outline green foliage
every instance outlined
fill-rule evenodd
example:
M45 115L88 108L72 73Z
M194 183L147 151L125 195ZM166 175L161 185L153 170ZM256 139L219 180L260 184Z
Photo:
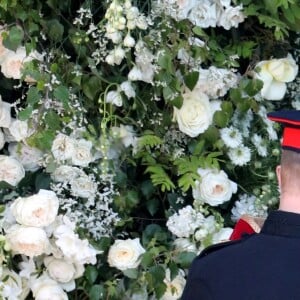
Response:
M150 173L150 177L154 186L160 186L160 188L162 192L169 191L175 188L175 186L171 179L166 172L163 166L158 164L155 165L146 167L145 173Z

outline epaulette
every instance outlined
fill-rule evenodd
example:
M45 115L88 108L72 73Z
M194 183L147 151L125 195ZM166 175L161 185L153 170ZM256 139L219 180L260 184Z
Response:
M206 248L202 251L198 257L199 258L201 258L206 256L209 254L218 250L226 247L232 245L241 243L248 239L250 237L256 235L255 233L253 234L248 234L244 235L241 239L229 241L218 243L210 246Z

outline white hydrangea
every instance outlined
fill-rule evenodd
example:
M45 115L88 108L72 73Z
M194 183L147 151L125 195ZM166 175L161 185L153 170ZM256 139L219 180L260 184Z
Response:
M202 225L205 220L205 218L202 213L195 210L189 205L181 209L176 213L169 217L169 218L166 224L168 228L172 233L178 237L183 237L181 238L188 237L195 232L195 230Z
M253 143L256 148L259 155L263 157L266 157L268 153L267 148L267 142L266 140L262 138L263 137L257 134L254 134L251 138L252 143Z

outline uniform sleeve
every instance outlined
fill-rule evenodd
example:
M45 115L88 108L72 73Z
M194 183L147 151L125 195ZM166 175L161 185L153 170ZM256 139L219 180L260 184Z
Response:
M213 296L209 288L202 279L188 279L183 294L181 298L181 300L213 300Z

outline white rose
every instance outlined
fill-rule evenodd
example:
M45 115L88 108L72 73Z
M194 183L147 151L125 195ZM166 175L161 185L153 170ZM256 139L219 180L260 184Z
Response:
M134 98L136 94L134 89L130 81L124 81L120 86L121 90L124 92L128 99L129 98Z
M37 170L41 167L40 161L43 155L43 152L36 148L28 146L28 145L21 143L23 144L17 143L10 143L8 147L9 154L20 161L26 171L30 171L33 172Z
M89 198L93 199L95 197L97 190L97 185L92 179L87 176L79 176L81 177L74 178L74 179L70 181L71 187L71 191L74 196L76 196L84 198Z
M48 277L45 273L43 275L37 278L32 278L31 285L31 289L35 300L68 300L68 296L67 295L63 290L61 286L57 284L57 282Z
M45 190L41 189L37 194L24 198L20 197L13 202L11 206L12 212L18 223L26 226L41 227L47 226L51 224L55 219L57 215L59 206L59 201L56 195L53 191Z
M280 100L284 97L286 90L286 82L291 82L296 78L298 71L298 66L292 57L293 56L289 55L285 58L262 61L256 65L257 72L255 73L255 77L263 81L263 87L261 91L262 97L268 100Z
M65 283L69 282L75 278L76 273L76 269L73 264L62 259L56 259L54 256L44 257L44 263L51 278L58 282L63 283Z
M74 154L74 140L67 136L67 135L59 133L54 140L51 149L53 155L55 159L59 161L71 159Z
M15 186L23 179L25 175L25 171L22 165L19 161L12 157L3 155L0 155L0 181L4 181L13 186Z
M220 17L218 21L218 26L220 26L228 30L233 27L237 28L239 23L243 22L245 18L245 17L241 10L242 10L242 6L241 5L234 7L230 6L228 7L222 12Z
M8 231L6 236L9 244L14 254L23 254L30 257L38 256L45 253L47 254L49 252L49 248L50 244L45 231L41 228L35 227L29 227L18 225L13 225Z
M120 240L116 240L109 250L108 255L108 262L111 267L116 267L117 269L124 270L138 267L140 260L140 256L146 251L140 244L139 238L134 239Z
M79 139L81 140L76 140L76 141L74 145L74 150L73 154L71 158L72 164L79 166L85 167L89 165L89 164L92 160L91 147L92 149L92 142L84 139Z
M29 131L28 122L26 121L21 121L17 119L13 119L8 129L10 134L10 135L15 139L13 140L18 142L26 139L32 133Z
M60 165L51 175L52 179L56 182L69 182L73 180L75 178L82 175L85 175L85 173L81 170L79 168L66 165Z
M200 92L196 89L192 91L188 91L183 94L183 103L180 109L174 107L174 118L177 122L180 130L181 131L191 137L195 137L204 132L211 125L213 116L213 112L210 105L208 97L204 94Z
M223 171L214 170L210 169L198 169L198 173L200 174L201 178L200 182L196 180L196 185L193 189L193 196L195 200L199 200L212 206L216 206L230 200L232 196L232 194L237 192L237 184L230 180L228 178L227 174Z
M212 4L209 0L202 0L201 2L192 8L191 12L189 13L188 18L192 23L202 28L215 27L216 27L217 20L217 16L216 3Z
M214 244L227 241L229 240L233 230L232 228L226 227L227 228L223 228L219 231L213 234L212 241L213 245Z
M179 269L178 273L175 278L171 281L171 273L169 269L166 269L166 275L164 281L167 287L165 292L161 299L162 300L176 300L180 298L183 292L184 286L185 288L186 281L184 277L184 271L180 269Z
M11 122L11 105L8 103L1 100L1 96L0 99L0 127L8 128L10 126Z
M3 148L5 144L5 138L2 130L0 128L0 150L3 149Z
M118 91L109 91L106 96L105 99L105 100L107 103L111 103L119 107L121 107L123 105L123 101L121 93Z
M6 51L6 52L1 63L1 71L4 75L5 77L10 78L17 79L21 79L23 66L24 66L24 63L32 61L34 59L42 60L42 58L40 54L36 52L37 51L31 53L27 56L25 47L19 47L15 52L10 50Z

